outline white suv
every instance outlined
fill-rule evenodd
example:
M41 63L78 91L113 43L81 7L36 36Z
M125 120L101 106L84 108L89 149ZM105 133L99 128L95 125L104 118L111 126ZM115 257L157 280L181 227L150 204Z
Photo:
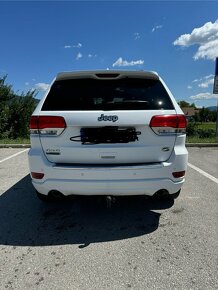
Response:
M31 148L29 152L29 163L32 181L39 198L46 199L63 195L105 195L109 196L124 195L169 195L177 197L184 181L188 155L185 145L185 138L186 118L169 90L157 73L138 71L83 71L81 72L69 72L59 73L42 99L35 110L30 120Z

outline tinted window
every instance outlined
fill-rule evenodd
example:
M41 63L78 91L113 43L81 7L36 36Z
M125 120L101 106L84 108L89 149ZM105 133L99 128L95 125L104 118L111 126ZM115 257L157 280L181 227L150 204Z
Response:
M88 78L90 79L76 79L56 81L51 88L49 93L43 105L42 110L77 110L89 110L145 110L168 109L174 109L170 99L165 89L159 80L147 79L125 78L114 80L99 80Z

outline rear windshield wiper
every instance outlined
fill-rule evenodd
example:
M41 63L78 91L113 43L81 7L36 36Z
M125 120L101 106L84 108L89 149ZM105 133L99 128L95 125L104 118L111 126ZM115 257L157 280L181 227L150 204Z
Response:
M142 100L125 100L122 102L127 103L150 103L148 101Z

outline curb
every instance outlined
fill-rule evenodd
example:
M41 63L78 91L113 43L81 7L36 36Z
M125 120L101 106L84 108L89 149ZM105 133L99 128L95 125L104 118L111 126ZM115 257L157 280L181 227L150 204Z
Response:
M201 147L199 148L204 147L218 147L218 143L186 143L186 147ZM0 144L0 149L3 148L29 148L32 146L29 144Z

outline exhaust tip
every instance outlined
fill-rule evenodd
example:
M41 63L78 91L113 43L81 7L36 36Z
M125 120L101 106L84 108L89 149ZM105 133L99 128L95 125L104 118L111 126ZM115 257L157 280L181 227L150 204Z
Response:
M54 200L57 200L65 198L64 197L64 195L60 192L56 190L51 190L51 192L50 190L48 194L49 198L50 198Z
M165 189L160 189L162 190L157 190L159 191L155 192L154 197L160 197L160 198L164 197L169 196L169 192Z

